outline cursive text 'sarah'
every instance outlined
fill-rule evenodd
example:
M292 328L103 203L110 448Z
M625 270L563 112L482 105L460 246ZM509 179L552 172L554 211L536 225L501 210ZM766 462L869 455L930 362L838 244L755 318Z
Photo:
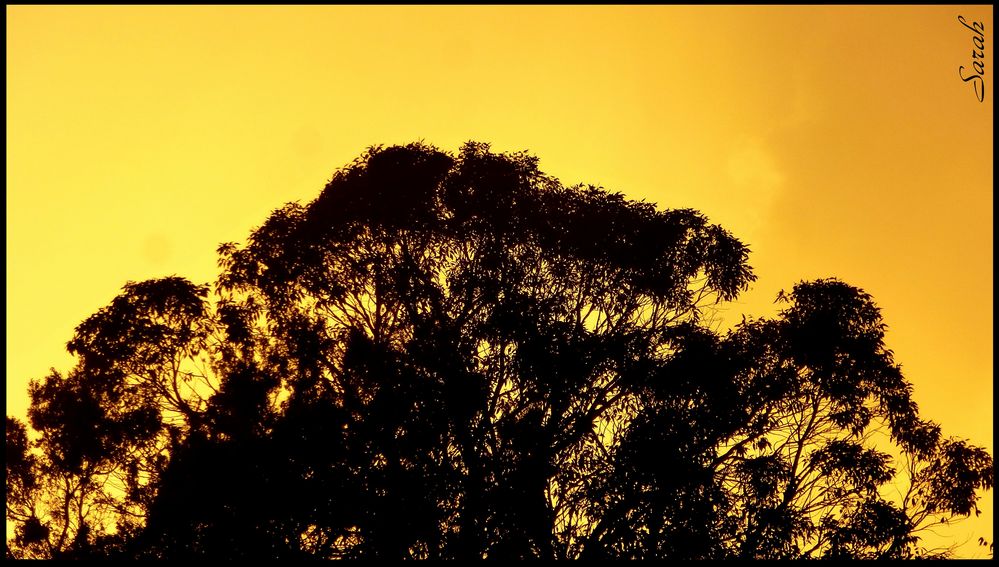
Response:
M985 85L984 81L985 71L984 58L985 60L985 48L984 23L976 21L969 24L963 16L959 15L958 19L961 24L973 32L973 43L975 48L972 52L972 67L975 73L965 76L964 66L960 66L959 71L959 75L964 82L972 82L977 97L980 103L984 101L985 91Z

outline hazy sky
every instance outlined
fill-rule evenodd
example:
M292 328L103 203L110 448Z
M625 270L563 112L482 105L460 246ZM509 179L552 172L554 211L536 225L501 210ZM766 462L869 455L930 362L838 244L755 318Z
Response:
M772 315L776 293L802 279L836 276L873 294L889 326L888 343L912 383L923 416L942 423L944 432L993 449L993 169L992 6L846 7L265 7L73 7L7 6L7 414L25 415L27 380L73 364L64 347L79 322L112 299L126 281L178 274L203 283L215 279L217 244L243 240L273 209L289 201L314 199L332 173L371 145L423 141L453 152L466 140L490 142L497 151L527 150L540 158L542 170L569 184L589 181L665 207L696 207L749 243L759 281L721 316ZM973 34L957 17L986 26L984 102L979 102L969 76L973 72ZM992 495L982 517L962 537L992 536Z

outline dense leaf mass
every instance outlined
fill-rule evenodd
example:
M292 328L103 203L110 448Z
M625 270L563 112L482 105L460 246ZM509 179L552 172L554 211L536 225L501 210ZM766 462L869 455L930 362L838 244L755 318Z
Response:
M71 371L31 382L30 426L7 417L7 557L96 558L904 558L927 555L918 535L935 522L977 512L978 493L992 488L992 457L964 441L942 438L939 426L919 417L910 386L883 344L885 324L868 294L836 279L801 282L779 298L783 309L772 319L746 320L725 333L711 330L714 305L734 298L753 281L746 245L693 210L666 210L591 186L567 187L540 172L536 157L491 152L487 144L467 143L456 156L422 144L372 149L336 173L315 201L278 208L242 245L223 244L216 293L177 277L128 284L111 304L80 324L68 346L79 362Z

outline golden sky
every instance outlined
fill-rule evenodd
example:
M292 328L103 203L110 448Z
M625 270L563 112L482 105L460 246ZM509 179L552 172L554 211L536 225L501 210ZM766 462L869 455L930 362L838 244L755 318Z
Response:
M454 152L466 140L490 142L499 151L527 150L541 158L541 169L568 184L590 182L668 207L696 207L749 243L759 281L721 316L773 315L775 294L802 279L836 276L873 294L889 324L888 344L904 368L924 416L942 423L945 432L993 449L993 121L992 6L704 7L657 6L493 7L168 7L7 6L7 414L24 416L27 380L73 364L64 347L78 323L111 300L126 281L176 274L207 283L217 275L215 249L222 241L240 241L275 208L288 201L313 199L336 168L349 162L369 145L423 141ZM973 35L957 16L985 24L985 102L958 73L972 74ZM984 513L963 537L992 536L991 494Z

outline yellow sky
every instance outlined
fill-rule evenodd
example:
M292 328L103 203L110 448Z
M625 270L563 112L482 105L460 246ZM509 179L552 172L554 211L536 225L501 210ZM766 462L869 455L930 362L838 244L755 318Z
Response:
M749 243L759 282L723 315L772 315L775 293L801 279L836 276L871 292L890 326L888 342L912 383L923 415L944 424L944 432L993 448L992 255L993 111L992 6L844 7L440 7L71 7L7 6L7 414L24 416L27 380L73 363L63 347L78 323L113 298L126 281L176 274L207 283L217 275L215 248L221 241L240 241L279 204L315 198L332 172L371 145L425 141L452 152L469 139L492 143L497 151L528 150L541 158L541 168L567 183L590 182L668 207L696 207ZM972 66L973 35L956 17L985 24L985 101L980 102L957 68ZM972 539L992 533L991 494L983 517L973 525Z

